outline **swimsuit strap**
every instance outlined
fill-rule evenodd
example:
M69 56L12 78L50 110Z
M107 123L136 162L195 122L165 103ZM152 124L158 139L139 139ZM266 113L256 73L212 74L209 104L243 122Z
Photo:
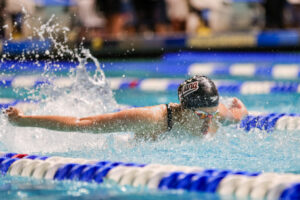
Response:
M170 131L171 130L173 125L172 118L172 110L169 104L166 104L167 110L167 119L168 131Z

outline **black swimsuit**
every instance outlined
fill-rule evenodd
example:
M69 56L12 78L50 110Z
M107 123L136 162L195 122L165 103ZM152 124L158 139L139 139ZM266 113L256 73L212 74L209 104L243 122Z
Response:
M172 118L172 110L169 104L166 104L167 110L167 119L168 131L170 131L171 130L173 125Z

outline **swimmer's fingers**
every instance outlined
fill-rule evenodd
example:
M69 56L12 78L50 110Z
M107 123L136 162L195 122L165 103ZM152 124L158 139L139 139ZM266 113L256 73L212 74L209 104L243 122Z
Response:
M243 103L238 99L237 98L233 98L232 104L232 108L240 108L244 107Z
M10 115L14 113L17 113L18 111L16 108L10 107L9 108L5 110L5 113L8 115Z
M9 115L7 114L11 113L12 107L11 107L7 108L7 109L2 111L4 114Z
M18 109L13 107L9 107L5 112L5 114L9 117L7 118L11 121L13 121L20 117L22 114Z
M232 108L235 110L239 110L239 113L242 115L240 116L244 116L248 115L248 112L246 107L239 99L235 98L234 98L232 104Z

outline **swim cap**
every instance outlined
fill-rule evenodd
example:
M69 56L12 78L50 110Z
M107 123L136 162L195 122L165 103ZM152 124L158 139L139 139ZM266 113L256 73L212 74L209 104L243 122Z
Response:
M213 81L207 77L205 76L201 76L197 75L195 76L182 82L178 88L178 95L181 105L182 103L183 108L187 108L191 109L201 107L213 107L218 105L219 103L219 96L218 91Z

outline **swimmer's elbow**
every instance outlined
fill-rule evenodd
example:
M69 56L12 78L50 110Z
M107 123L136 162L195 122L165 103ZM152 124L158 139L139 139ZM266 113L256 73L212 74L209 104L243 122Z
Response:
M75 123L74 121L74 126L71 127L74 128L74 131L82 132L95 133L107 133L111 132L116 131L113 127L104 121L98 120L96 120L92 118L79 118L81 119L76 119Z
M85 118L77 118L73 121L74 122L70 124L69 128L73 129L75 131L83 132L90 131L96 130L95 129L95 122L93 122L93 120Z

